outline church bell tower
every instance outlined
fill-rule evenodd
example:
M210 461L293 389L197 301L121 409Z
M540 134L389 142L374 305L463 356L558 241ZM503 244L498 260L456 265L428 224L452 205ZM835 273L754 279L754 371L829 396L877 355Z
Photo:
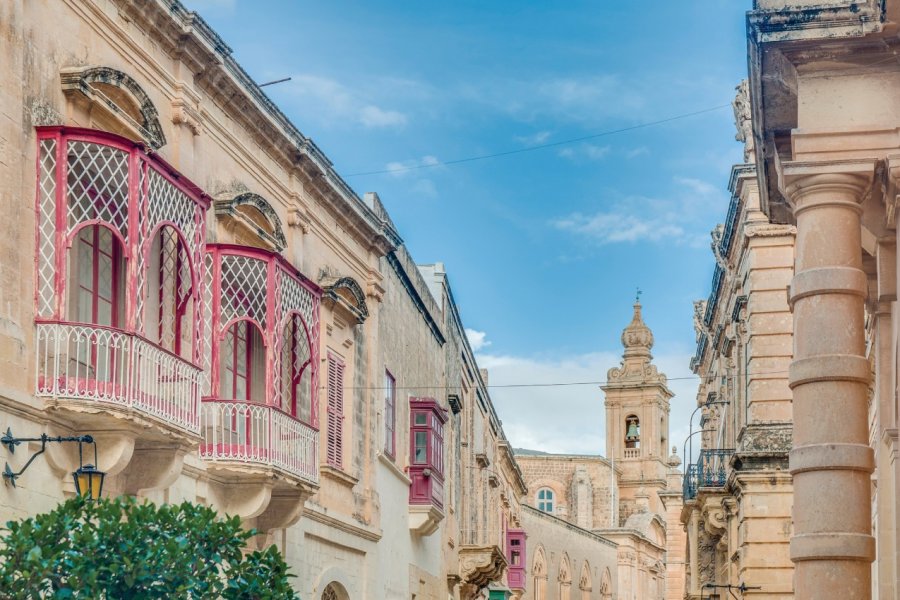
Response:
M652 332L643 321L641 301L635 300L633 319L623 331L621 338L624 348L623 359L620 365L609 370L606 384L602 386L605 396L606 422L606 454L622 472L619 478L619 501L620 519L625 519L629 514L644 509L658 513L665 513L658 492L665 490L670 443L669 436L669 402L673 395L667 384L667 379L652 362L651 351L654 341Z

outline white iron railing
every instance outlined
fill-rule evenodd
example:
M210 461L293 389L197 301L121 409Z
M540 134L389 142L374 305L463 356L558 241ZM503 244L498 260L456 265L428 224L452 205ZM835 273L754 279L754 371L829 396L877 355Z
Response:
M244 463L270 465L311 483L318 483L318 431L272 406L234 401L206 401L201 404L201 432L203 439L201 443L200 454L203 459L214 461L232 461Z
M199 414L201 370L170 352L135 336L132 347L132 392L134 405L144 412L155 415L185 429L192 431L199 431Z
M103 326L58 323L38 323L37 328L37 395L103 402L129 407L190 433L199 434L199 386L201 371L190 363L134 335Z

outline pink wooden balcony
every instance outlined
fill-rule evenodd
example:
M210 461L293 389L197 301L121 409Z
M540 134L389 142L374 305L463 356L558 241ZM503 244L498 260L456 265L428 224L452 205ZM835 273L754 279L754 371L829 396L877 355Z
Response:
M37 128L35 307L37 363L36 394L61 402L98 403L118 406L195 435L199 432L201 340L200 268L204 251L205 213L210 202L206 195L157 156L146 153L142 145L116 135L86 129L63 127Z
M201 416L203 441L201 445L201 457L209 461L228 462L272 467L292 476L314 484L318 482L318 431L271 405L262 405L243 402L207 401L202 404Z
M309 483L318 482L317 388L318 384L318 317L321 289L297 271L278 254L265 250L217 243L208 247L205 264L204 304L208 306L207 343L211 351L206 354L201 455L211 461L275 467L288 475Z
M515 590L524 590L526 587L526 534L524 530L520 529L508 529L506 536L506 555L508 563L507 576L508 587Z

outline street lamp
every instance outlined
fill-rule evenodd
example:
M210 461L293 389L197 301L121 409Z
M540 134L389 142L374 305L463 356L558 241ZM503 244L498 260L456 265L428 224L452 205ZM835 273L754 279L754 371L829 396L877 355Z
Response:
M14 472L6 462L2 475L5 482L15 488L17 480L40 454L44 453L48 443L65 443L70 442L79 444L79 468L72 474L76 491L79 496L92 500L99 499L102 491L105 473L96 468L97 460L97 444L91 435L85 435L66 437L59 436L53 437L43 433L37 438L17 438L13 436L9 427L0 440L0 444L4 445L10 453L14 453L17 446L24 442L41 442L41 448L33 454L19 471ZM94 448L94 464L83 464L82 444L92 444Z
M693 437L692 429L693 423L693 418L700 409L709 407L715 405L723 405L730 404L730 401L724 400L707 400L705 403L698 405L692 413L689 422L689 435L685 442ZM685 450L683 447L683 452L685 464L690 464L692 455L692 443L691 445L691 456L684 455Z
M73 474L75 488L78 495L93 500L99 499L101 495L105 477L105 473L96 468L97 460L97 446L92 437L88 443L93 444L94 452L94 464L83 464L82 443L79 441L79 467ZM82 436L90 438L92 436Z

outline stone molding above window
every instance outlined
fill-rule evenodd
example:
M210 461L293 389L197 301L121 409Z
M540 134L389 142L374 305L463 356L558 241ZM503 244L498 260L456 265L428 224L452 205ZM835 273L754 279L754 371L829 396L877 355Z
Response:
M142 140L155 150L164 146L167 142L159 120L159 114L155 106L143 88L129 75L110 67L96 66L65 67L60 73L62 91L68 98L86 101L94 107L99 107L103 110L105 119L114 121L119 125L118 129L128 137Z

